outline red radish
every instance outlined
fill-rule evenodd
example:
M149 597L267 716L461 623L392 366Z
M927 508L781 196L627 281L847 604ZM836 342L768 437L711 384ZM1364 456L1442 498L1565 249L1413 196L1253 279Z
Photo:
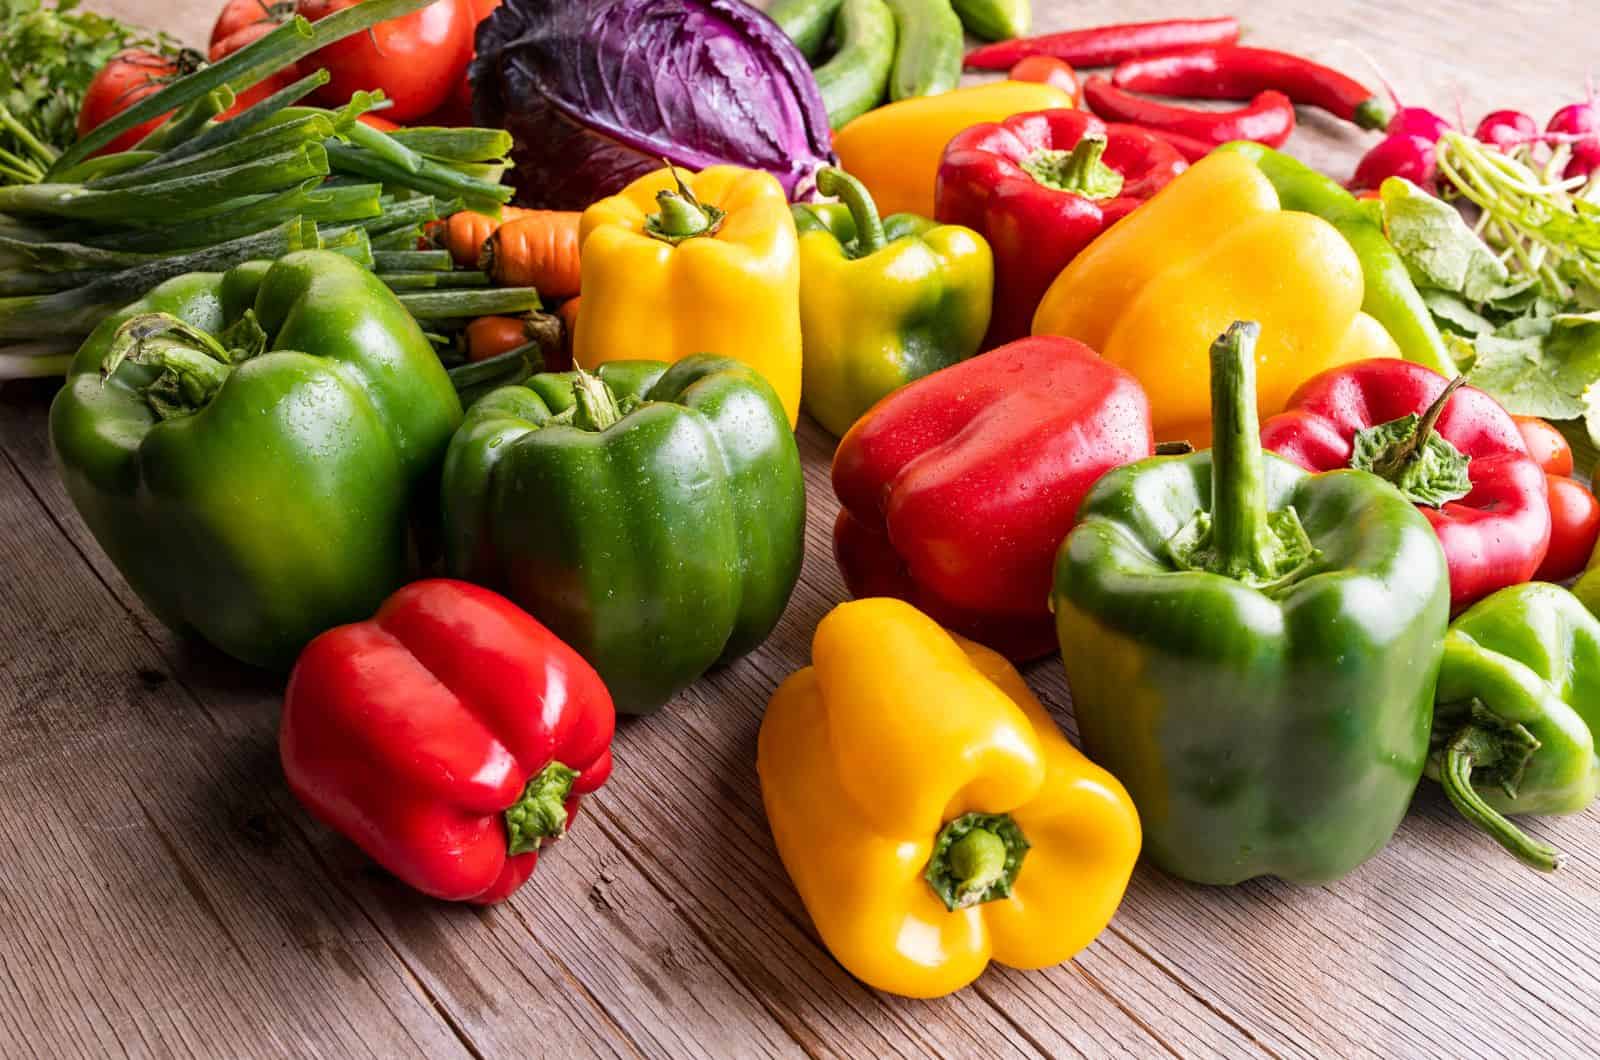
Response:
M1474 135L1477 140L1505 151L1537 141L1540 135L1537 124L1534 119L1522 112L1513 110L1497 110L1485 116L1477 126Z
M1600 167L1600 101L1592 94L1585 102L1571 104L1558 110L1546 124L1546 133L1558 138L1553 142L1570 142L1572 155L1564 174L1565 178L1587 177Z
M1425 138L1431 143L1436 142L1444 133L1453 129L1450 122L1430 110L1420 107L1399 107L1384 131L1392 135L1409 135Z
M1360 160L1349 186L1353 190L1375 189L1389 176L1399 176L1411 181L1429 192L1434 191L1435 177L1436 139L1412 133L1393 133L1377 144Z

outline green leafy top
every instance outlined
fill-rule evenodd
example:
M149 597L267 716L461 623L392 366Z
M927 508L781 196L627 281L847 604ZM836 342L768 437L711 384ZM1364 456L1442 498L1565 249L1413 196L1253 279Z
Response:
M23 140L27 134L51 148L60 149L76 140L76 119L85 91L98 70L117 52L134 46L176 52L178 43L166 35L126 25L112 18L77 9L79 0L62 0L58 7L45 8L40 0L0 0L0 106L24 132L19 134L10 122L0 121L0 150L23 160L34 157ZM20 182L29 174L16 172L5 154L0 154L0 185Z

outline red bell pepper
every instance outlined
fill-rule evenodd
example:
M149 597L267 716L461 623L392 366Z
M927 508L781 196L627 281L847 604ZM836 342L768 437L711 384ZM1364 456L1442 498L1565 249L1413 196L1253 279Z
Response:
M409 885L437 898L487 904L509 897L533 872L542 840L562 836L582 796L593 792L609 777L615 716L611 697L593 668L536 620L494 592L463 582L440 579L412 583L389 597L373 619L329 630L307 645L290 678L281 720L280 753L290 789L318 820L349 837L373 859Z
M965 130L948 143L938 172L936 211L938 221L969 226L989 240L995 259L994 305L986 345L992 347L1028 335L1038 303L1058 273L1098 234L1159 191L1187 166L1175 148L1138 128L1106 124L1082 110L1060 109L1016 115L1000 123L983 123Z
M1074 339L1041 336L1020 340L929 375L892 393L867 412L840 441L832 467L833 487L842 505L835 527L835 555L849 590L856 596L892 596L910 601L941 624L1020 661L1047 654L1058 647L1047 603L1056 551L1073 524L1081 500L1104 471L1153 453L1149 402L1135 379Z
M1377 359L1335 367L1307 381L1292 396L1285 410L1262 425L1262 446L1317 473L1354 465L1385 476L1413 500L1437 531L1450 574L1452 607L1458 610L1500 588L1532 579L1544 559L1551 539L1551 520L1545 474L1529 453L1515 420L1489 394L1451 382L1425 366L1397 359Z

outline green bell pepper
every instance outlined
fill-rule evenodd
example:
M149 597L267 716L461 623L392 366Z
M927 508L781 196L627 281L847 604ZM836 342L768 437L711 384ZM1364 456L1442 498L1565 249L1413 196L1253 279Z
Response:
M539 374L521 385L494 390L474 404L449 448L442 482L447 566L453 575L499 589L538 618L597 667L620 712L651 713L715 663L740 657L767 637L781 614L797 579L802 559L805 501L798 450L780 399L759 373L732 359L696 354L671 365L652 361L610 361L591 373Z
M1293 882L1321 882L1345 875L1385 845L1405 813L1426 761L1434 688L1450 603L1443 553L1427 520L1392 485L1362 470L1312 475L1260 449L1254 389L1256 324L1234 324L1210 351L1214 450L1185 456L1155 457L1111 471L1093 487L1058 555L1052 606L1084 750L1127 785L1145 824L1145 852L1165 872L1201 883L1230 884L1269 873Z
M177 632L193 632L235 658L257 665L286 668L309 639L335 625L366 616L407 577L409 503L415 493L425 499L461 409L447 377L418 325L377 278L339 254L316 250L293 253L272 264L250 263L225 274L201 273L174 278L100 324L80 349L50 412L51 445L66 488L95 538L151 611Z
M1600 729L1600 621L1567 591L1553 584L1536 582L1507 587L1472 606L1453 623L1445 640L1427 775L1440 782L1456 809L1523 862L1546 872L1557 868L1562 858L1556 850L1527 836L1503 815L1575 813L1590 805L1600 790L1600 758L1596 752L1596 734Z
M993 257L987 242L968 227L939 224L914 214L896 214L881 220L867 190L859 181L836 169L822 169L817 177L820 192L841 197L843 203L794 206L801 265L802 401L805 408L828 432L841 437L870 406L899 387L976 354L988 327L993 289Z

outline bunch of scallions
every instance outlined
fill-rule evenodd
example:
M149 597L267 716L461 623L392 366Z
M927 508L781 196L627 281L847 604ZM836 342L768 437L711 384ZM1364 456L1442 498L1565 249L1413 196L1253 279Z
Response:
M381 93L360 93L338 111L299 104L330 76L321 68L225 121L217 120L243 91L335 40L425 6L430 0L367 0L312 23L298 16L246 47L147 96L58 154L43 143L31 146L44 180L0 188L0 379L63 374L76 347L101 319L172 277L191 272L218 270L307 248L335 249L378 271L429 331L484 314L520 314L540 308L532 288L489 288L482 273L449 271L448 253L418 249L423 224L464 207L496 216L513 191L500 183L512 138L501 130L416 128L384 133L357 120L362 113L383 106ZM170 111L168 119L130 150L95 157L118 134Z

